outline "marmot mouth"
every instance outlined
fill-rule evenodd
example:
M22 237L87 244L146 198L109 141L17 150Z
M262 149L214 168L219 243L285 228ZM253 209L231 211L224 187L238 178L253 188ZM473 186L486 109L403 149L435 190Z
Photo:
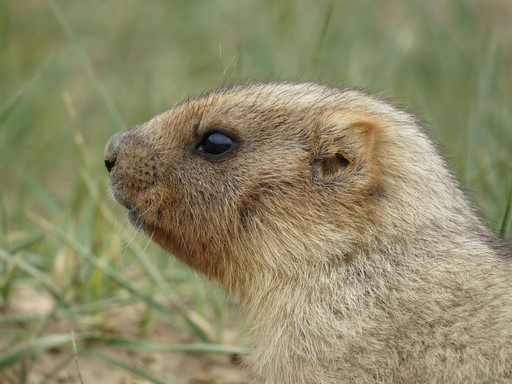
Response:
M144 213L141 213L140 209L137 207L127 199L125 197L121 192L120 189L115 187L116 186L111 185L111 191L112 195L117 202L128 210L128 219L131 225L138 231L140 230L147 233L149 236L156 229L147 223L147 221L143 217Z
M133 208L129 208L125 206L125 207L129 209L128 216L129 221L136 230L141 230L145 232L147 232L151 230L149 227L142 218L140 214L137 209Z
M133 210L133 206L126 200L121 192L119 187L111 180L110 181L110 190L112 195L117 202L128 210L131 211Z

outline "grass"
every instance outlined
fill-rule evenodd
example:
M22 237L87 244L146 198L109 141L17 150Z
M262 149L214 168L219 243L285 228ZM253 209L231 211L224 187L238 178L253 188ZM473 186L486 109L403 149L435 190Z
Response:
M509 70L512 66L512 30L502 15L512 12L507 0L493 2L493 6L477 1L376 3L372 1L249 1L240 4L222 0L208 2L182 1L145 3L133 0L74 2L52 1L0 2L0 161L2 165L0 209L0 373L17 368L16 383L28 382L38 354L60 347L65 355L48 368L44 380L51 381L58 370L75 363L75 356L87 354L152 383L164 380L99 349L104 344L131 351L243 353L245 348L225 338L231 305L217 290L128 228L124 213L108 195L102 155L105 143L114 132L146 120L181 99L216 85L250 79L313 80L368 88L400 102L423 118L431 135L442 144L442 151L490 225L511 241L512 179L512 76ZM144 306L137 318L140 336L120 336L103 327L105 310L140 303ZM48 312L19 313L14 309L24 286L52 297ZM144 339L158 320L166 322L189 334L189 344L159 343ZM65 320L78 335L53 331L52 324Z

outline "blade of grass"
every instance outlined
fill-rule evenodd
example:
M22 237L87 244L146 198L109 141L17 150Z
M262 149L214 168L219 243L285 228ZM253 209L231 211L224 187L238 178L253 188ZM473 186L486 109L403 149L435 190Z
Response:
M326 38L330 23L332 18L333 10L334 6L333 1L330 1L325 12L322 26L315 48L312 56L313 62L313 67L316 68L318 64L320 57Z
M8 253L1 249L0 250L0 259L8 263L12 263L18 266L19 268L33 277L63 306L69 306L69 304L66 300L61 293L49 278L38 270L33 266L22 259L18 256L15 256Z
M125 370L139 377L149 381L156 384L166 384L166 381L153 375L146 371L140 368L134 366L119 359L113 357L107 354L97 351L93 350L89 350L88 354L104 361L112 365L116 366Z
M51 317L55 318L63 318L94 313L117 306L117 307L134 303L138 300L133 297L129 297L125 298L110 298L102 301L80 305L75 305L71 308L57 308ZM13 324L39 322L47 318L48 314L24 314L20 315L14 315L0 316L0 325L4 326L9 324Z
M510 226L511 220L510 220L512 208L512 188L511 188L506 206L504 214L500 228L500 233L503 238L505 238L508 234Z
M49 372L45 374L43 378L41 379L40 384L45 384L53 382L54 382L58 381L53 378L63 369L69 365L72 360L73 362L74 356L75 355L71 355L66 357L65 357L62 361L53 367Z
M126 126L122 117L105 87L99 80L89 58L80 45L72 27L57 4L54 0L46 0L49 7L58 21L68 40L77 53L79 60L91 81L93 85L96 89L110 116L117 130L123 130Z
M47 349L69 344L71 343L71 336L66 334L52 334L38 337L19 344L9 349L0 355L0 370L20 361L28 356L33 356L37 353Z
M468 134L468 138L466 148L465 171L464 177L468 186L475 180L474 176L478 169L477 165L479 152L482 144L482 133L487 131L484 127L486 116L485 109L489 100L489 96L492 92L494 88L493 84L495 79L498 54L498 45L496 40L493 40L488 49L487 53L484 57L484 61L477 71L478 79L478 85L476 99L475 113L471 122Z
M41 231L36 231L32 233L28 233L26 237L12 244L8 247L8 252L12 254L15 254L28 248L37 243L41 240L43 239L44 235Z
M50 234L60 239L70 246L82 257L98 268L104 273L128 291L143 301L158 312L174 322L174 314L166 307L149 296L142 293L137 289L126 279L119 274L112 268L108 266L105 260L100 259L94 255L63 231L52 223L33 213L29 213L29 218L39 225ZM186 323L198 338L204 342L211 343L212 341L208 335L200 326L196 324L190 316L187 309L183 303L175 297L171 296L174 305L178 312L184 319Z
M203 343L177 344L164 344L131 338L115 337L111 337L107 335L99 339L98 341L108 343L109 346L118 347L126 350L152 352L156 353L165 352L176 352L199 353L211 353L234 354L248 354L248 348L237 346L230 346L221 344Z
M53 196L48 191L48 189L33 176L28 167L18 161L11 161L17 158L16 153L4 145L0 141L0 155L9 166L9 168L13 169L16 173L30 189L32 195L38 199L48 210L52 217L58 216L61 211L59 204L55 200Z
M84 384L84 382L81 371L79 361L77 347L75 334L73 329L71 333L73 352L74 357L73 359L75 363L80 383L80 384Z
M38 74L36 74L19 89L0 109L0 125L1 127L18 104L21 99L27 90L35 81L38 77Z

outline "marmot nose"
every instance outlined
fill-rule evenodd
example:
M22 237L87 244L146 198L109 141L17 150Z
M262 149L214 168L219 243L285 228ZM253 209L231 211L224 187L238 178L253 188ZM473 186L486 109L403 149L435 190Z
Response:
M105 148L104 163L106 168L109 173L112 171L115 166L118 156L120 141L121 133L117 133L109 140Z
M105 162L105 166L108 172L110 173L113 168L114 168L116 160L116 158L108 158L110 159L105 159L104 164Z

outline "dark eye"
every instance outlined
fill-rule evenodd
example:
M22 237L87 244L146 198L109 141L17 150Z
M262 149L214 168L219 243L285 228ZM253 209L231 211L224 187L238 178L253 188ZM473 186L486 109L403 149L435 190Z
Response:
M229 136L225 134L220 132L213 131L205 134L202 138L196 149L202 153L214 156L219 156L228 153L234 147L235 141Z

